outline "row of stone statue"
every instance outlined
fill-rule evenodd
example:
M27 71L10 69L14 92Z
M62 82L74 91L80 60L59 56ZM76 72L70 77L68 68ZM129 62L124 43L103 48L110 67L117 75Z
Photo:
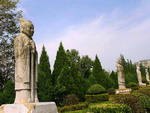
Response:
M126 89L125 84L125 79L124 70L122 64L121 58L119 58L116 63L117 63L116 68L117 66L118 78L118 83L119 89ZM140 63L141 65L140 61L136 66L136 69L138 81L138 85L141 86L145 86L146 84L147 83L142 83L142 77L140 69ZM147 82L150 82L148 69L146 68L145 72L146 70L146 78Z

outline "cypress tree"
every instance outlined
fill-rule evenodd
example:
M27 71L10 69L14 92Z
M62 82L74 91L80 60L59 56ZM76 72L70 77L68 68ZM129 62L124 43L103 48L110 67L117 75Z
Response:
M38 81L38 96L40 101L48 101L52 100L52 79L50 67L49 58L46 51L44 46L43 46L40 58L40 62L38 66L38 76L39 74Z
M96 79L98 83L107 89L107 87L108 89L110 85L109 84L108 86L109 82L108 76L105 75L104 70L103 70L100 62L97 56L98 55L96 55L93 67L93 75Z
M67 56L64 49L62 42L60 42L60 44L59 48L57 52L56 59L54 64L54 68L52 76L52 80L54 87L56 84L57 79L61 72L63 68L63 66L67 65L68 63Z
M114 84L114 88L118 88L118 77L117 72L116 74L113 70L110 75L110 78L113 80Z

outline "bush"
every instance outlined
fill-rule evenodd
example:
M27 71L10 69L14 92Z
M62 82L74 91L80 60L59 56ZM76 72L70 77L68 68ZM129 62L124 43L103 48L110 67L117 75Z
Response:
M87 94L91 94L89 95L96 94L100 94L106 92L105 88L99 84L95 84L93 85L88 89Z
M114 95L115 93L115 89L114 88L111 88L107 89L108 94L110 95Z
M0 105L3 104L9 104L14 102L15 98L15 89L14 91L15 86L14 82L12 80L8 80L4 86L4 90L2 91L0 91Z
M131 108L132 112L133 113L145 113L145 110L143 105L139 98L131 94L118 94L117 96L116 94L114 98L116 103L126 104L127 105Z
M137 83L133 82L129 82L129 86L132 87L137 87L138 86Z
M150 97L150 89L148 88L142 88L136 91L133 92L135 93L141 93L146 95Z
M99 102L106 101L110 100L108 98L108 94L106 92L105 94L91 95L86 95L85 98L87 102L91 102L94 103Z
M150 99L147 95L140 93L133 93L135 94L131 94L139 98L140 102L142 102L142 103L144 107L147 111L148 112L150 112Z
M89 112L96 113L132 113L131 110L132 109L128 106L124 104L103 104L99 105L92 106L89 108Z
M86 103L83 103L74 105L65 106L59 109L59 111L60 113L68 111L72 111L79 110L83 109L88 108L88 104Z
M73 94L71 94L67 96L63 99L65 100L63 101L65 106L70 105L78 104L79 102L79 100L77 96Z
M134 90L138 90L140 88L137 86L135 87L131 87L132 91Z

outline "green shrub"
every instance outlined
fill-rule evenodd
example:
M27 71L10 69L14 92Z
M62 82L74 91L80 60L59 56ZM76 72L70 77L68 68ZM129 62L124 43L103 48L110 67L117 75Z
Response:
M96 113L132 113L131 110L132 109L128 106L124 104L102 104L98 105L92 106L89 108L89 112Z
M136 93L141 93L146 95L150 97L150 89L148 88L141 88L138 90L133 92Z
M132 112L133 113L145 113L145 109L142 103L139 98L131 94L118 94L117 96L116 94L114 98L116 103L125 104L129 106L131 108Z
M89 95L94 94L100 94L106 92L105 88L99 84L95 84L93 85L88 89L87 94L91 94Z
M65 106L59 109L59 111L60 113L68 111L72 111L79 110L83 109L88 108L88 104L86 103L83 103L74 105Z
M131 87L132 91L134 90L138 90L140 88L137 86L135 87Z
M133 93L135 94L131 94L139 98L140 102L142 102L142 103L144 107L147 111L148 112L150 112L150 97L147 96L147 95L140 93Z
M92 102L93 103L105 101L108 101L108 94L106 92L105 94L91 95L86 95L85 98L87 102Z
M70 105L78 104L79 102L79 100L77 96L73 94L71 94L67 96L63 99L65 100L63 101L65 106Z
M132 87L137 87L138 86L137 83L133 82L129 82L129 86Z
M115 93L115 89L113 88L109 88L108 90L107 88L107 93L110 95L114 95Z

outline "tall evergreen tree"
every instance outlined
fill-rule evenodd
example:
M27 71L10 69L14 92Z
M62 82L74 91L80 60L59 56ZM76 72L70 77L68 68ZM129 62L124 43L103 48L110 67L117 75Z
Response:
M117 72L116 74L113 70L110 75L110 77L114 82L114 88L116 88L117 90L118 86L118 77Z
M17 0L0 0L0 68L1 78L0 82L1 88L4 88L4 84L8 81L7 80L14 77L14 61L13 42L14 38L19 31L18 22L18 18L22 16L21 15L19 11L16 11L17 5L19 1Z
M46 51L44 46L43 45L42 52L40 58L40 62L38 66L38 76L39 74L38 81L38 96L40 101L48 101L52 100L52 79L50 67L49 58Z
M129 82L133 82L138 83L138 81L136 71L136 67L133 63L132 65L132 61L127 59L126 61L123 55L120 55L121 61L122 61L122 65L124 69L125 77L125 83L127 86Z
M107 88L111 88L109 86L111 85L109 85L110 81L107 75L106 76L104 71L105 70L103 70L100 62L97 56L98 55L96 55L93 67L93 76L96 78L97 82L107 89Z
M63 66L70 65L68 63L68 59L65 51L63 45L61 41L59 48L57 52L56 59L54 65L54 69L52 75L52 79L53 85L57 85L56 84L57 79L61 72L63 68Z

